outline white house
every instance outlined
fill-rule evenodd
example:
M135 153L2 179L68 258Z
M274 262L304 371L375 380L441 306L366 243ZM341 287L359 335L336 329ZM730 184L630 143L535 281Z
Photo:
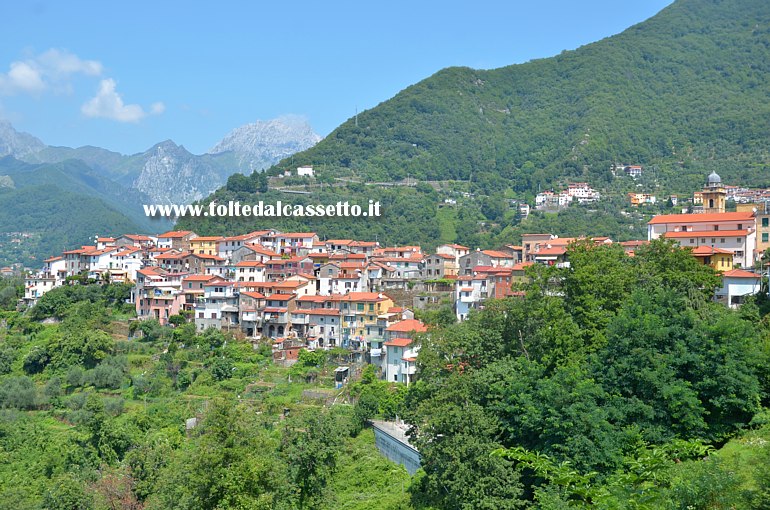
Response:
M757 294L760 290L761 274L754 273L739 269L734 269L723 273L722 278L723 283L721 288L716 291L716 299L732 308L736 308L745 301L746 296Z
M197 303L194 309L196 330L201 331L212 327L218 329L234 327L239 324L239 318L238 295L235 291L234 283L215 278L203 285L204 291L203 302Z
M301 167L297 167L297 175L300 177L314 177L314 171L313 166L299 166Z
M735 264L741 267L749 267L753 264L756 245L756 225L755 214L752 210L747 212L736 212L664 215L655 216L648 224L648 240L654 240L662 237L673 240L683 247L695 248L699 246L708 246L733 252Z

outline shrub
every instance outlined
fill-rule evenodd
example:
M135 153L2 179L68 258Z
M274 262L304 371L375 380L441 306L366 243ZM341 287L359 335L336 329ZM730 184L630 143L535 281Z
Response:
M45 348L40 347L36 347L26 355L23 362L23 368L26 373L31 374L42 372L50 360L49 354Z
M31 409L35 407L37 399L37 392L33 381L29 378L25 376L20 376L7 379L0 384L0 407L14 408L19 409Z

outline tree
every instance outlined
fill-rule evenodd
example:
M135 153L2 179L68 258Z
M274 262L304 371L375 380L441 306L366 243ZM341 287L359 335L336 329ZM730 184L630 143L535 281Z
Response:
M291 479L297 490L299 508L316 508L324 498L325 491L332 474L335 470L343 433L335 419L328 412L314 414L296 423L287 425L283 433L281 451L289 467L289 472Z

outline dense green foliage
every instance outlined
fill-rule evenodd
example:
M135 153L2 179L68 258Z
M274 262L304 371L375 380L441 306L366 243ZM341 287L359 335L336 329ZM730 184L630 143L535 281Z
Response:
M677 178L684 187L683 173L701 180L703 160L718 159L727 178L751 177L742 183L769 183L758 167L743 170L728 163L749 153L760 166L768 164L764 140L769 135L766 122L768 85L764 63L770 59L770 33L766 29L770 16L764 0L679 0L654 17L615 36L548 58L488 71L449 67L401 92L396 96L344 123L316 146L292 157L294 164L311 164L335 175L350 174L377 181L397 180L409 176L430 180L498 178L509 180L517 190L536 190L567 178L602 178L614 161L660 165L659 174ZM287 159L270 171L290 170Z
M94 233L105 236L144 231L161 231L170 224L166 221L149 220L144 214L142 204L150 202L145 195L137 191L128 189L105 177L80 161L71 160L53 164L33 165L22 163L10 157L0 158L0 176L10 180L11 187L0 186L0 233L21 232L32 235L15 237L22 243L0 243L0 265L12 262L39 265L39 261L51 255L80 245L93 243Z
M422 454L425 473L413 490L415 501L426 501L439 508L496 508L534 502L537 508L563 508L582 505L600 508L683 508L689 496L668 482L678 460L704 457L697 444L721 444L747 426L758 412L770 403L768 333L760 324L756 307L747 304L737 313L709 300L719 280L713 271L673 245L656 241L629 258L617 247L571 246L569 269L533 267L525 298L493 302L462 324L439 330L424 338L418 361L420 379L410 387L404 407L408 420L414 424L413 437ZM708 473L694 460L686 477L730 476L718 466ZM513 463L489 459L489 451L497 448ZM728 500L741 508L754 508L736 494ZM705 477L700 488L708 489ZM706 505L695 508L722 508Z
M193 324L177 321L176 327L162 327L155 321L134 322L125 302L129 286L85 283L58 288L46 294L29 313L3 312L0 316L0 485L0 506L21 509L177 509L342 508L359 509L408 507L409 475L380 456L374 448L372 435L344 398L331 408L302 396L303 389L333 392L333 371L339 352L304 353L301 364L315 370L314 384L297 383L296 370L274 366L269 344L253 345L212 329L198 336ZM188 418L198 418L195 428L185 430ZM36 320L56 318L58 323L42 325Z

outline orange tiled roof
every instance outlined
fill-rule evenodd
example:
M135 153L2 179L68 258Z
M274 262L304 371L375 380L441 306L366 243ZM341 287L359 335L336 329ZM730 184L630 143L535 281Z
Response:
M410 345L412 342L412 340L407 338L394 338L384 343L385 346L401 347L405 347Z
M191 234L195 233L191 231L170 231L165 233L158 236L159 239L164 238L182 238Z
M396 332L409 332L413 331L420 332L426 332L427 328L421 321L414 319L407 319L398 322L388 327L385 331Z
M742 278L755 278L759 279L761 276L758 274L739 269L734 269L723 273L723 277Z
M754 213L750 211L746 212L707 213L699 214L683 214L661 215L656 216L647 223L652 225L661 224L668 224L672 223L679 224L683 224L726 221L726 222L739 221L753 221L754 217Z

